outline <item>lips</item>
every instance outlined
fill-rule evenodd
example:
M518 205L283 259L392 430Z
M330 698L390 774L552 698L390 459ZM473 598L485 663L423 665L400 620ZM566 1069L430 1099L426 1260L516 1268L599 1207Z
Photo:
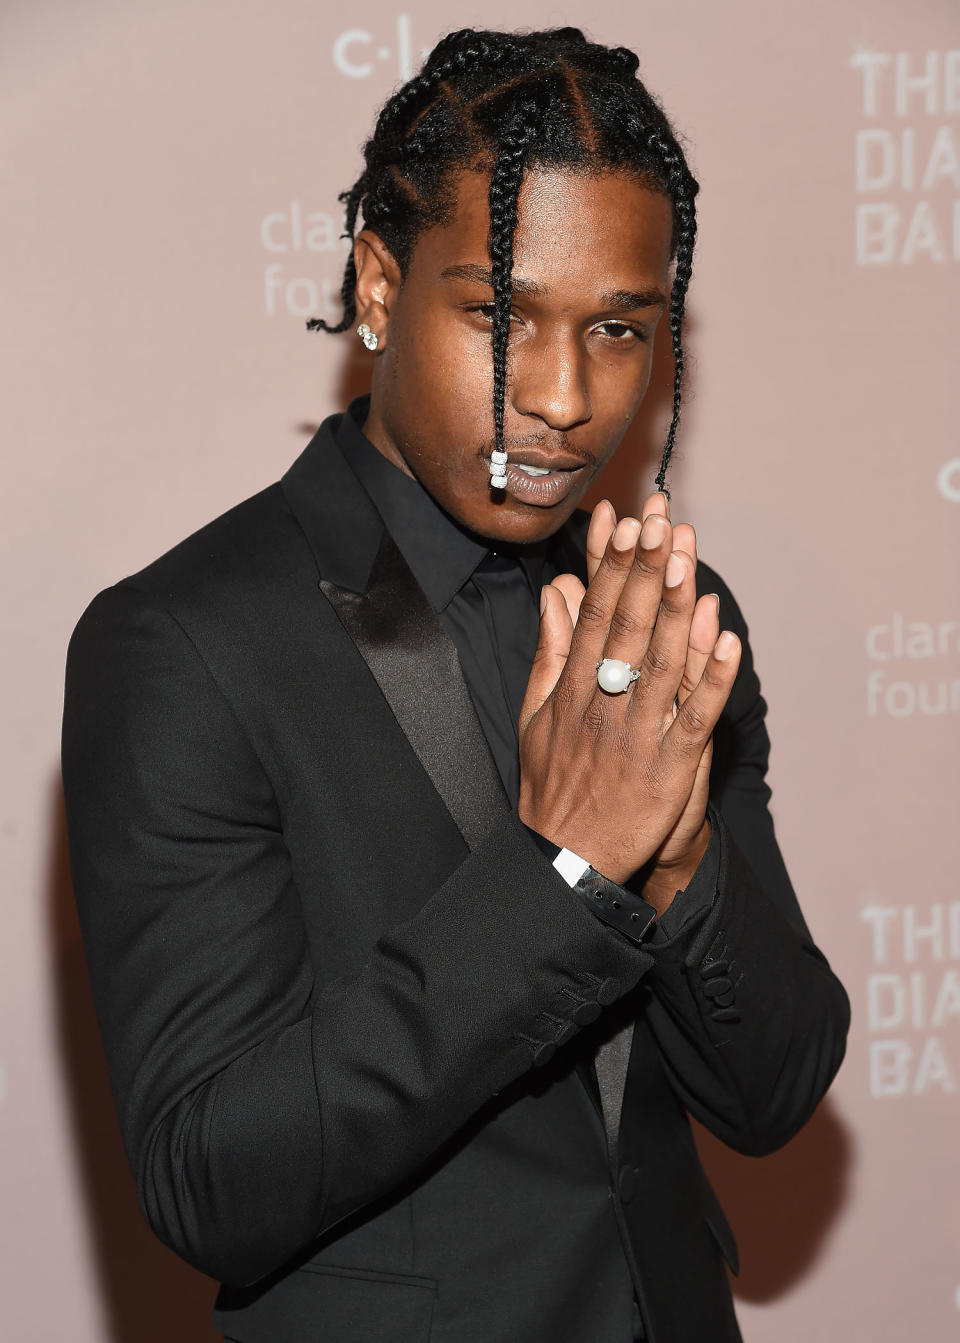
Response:
M576 467L547 470L546 474L529 474L521 468L527 464L511 460L507 463L505 492L520 502L539 507L550 507L562 501L579 485L583 464L579 463Z
M553 472L578 470L585 465L583 460L570 455L545 453L530 449L516 451L508 450L509 462L521 466L528 466L545 469Z

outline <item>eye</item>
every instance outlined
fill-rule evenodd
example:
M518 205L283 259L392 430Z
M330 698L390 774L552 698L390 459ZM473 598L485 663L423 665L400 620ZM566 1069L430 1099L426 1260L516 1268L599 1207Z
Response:
M641 342L646 341L647 337L646 332L642 329L634 327L626 323L615 321L610 321L603 324L599 329L614 329L616 333L605 338L612 343L624 345L629 345L634 342L627 338L631 336ZM489 302L482 304L477 304L466 307L464 311L480 313L484 320L492 323L494 319L495 303ZM511 310L511 317L517 316L519 321L519 315Z
M646 333L642 330L621 322L612 321L603 324L600 329L607 328L616 328L620 333L627 333L640 341L646 341ZM614 342L612 343L628 344L633 343L621 334L607 338Z
M492 323L494 319L495 305L492 301L488 303L468 306L464 310L468 312L478 312L482 314L485 320L489 320ZM511 310L511 317L517 315Z

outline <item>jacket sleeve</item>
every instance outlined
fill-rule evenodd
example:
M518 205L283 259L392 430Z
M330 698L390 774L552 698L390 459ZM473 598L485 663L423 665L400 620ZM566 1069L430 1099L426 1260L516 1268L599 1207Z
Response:
M95 598L74 630L67 657L62 758L72 876L91 983L115 1101L142 1211L156 1234L185 1260L220 1281L241 1287L260 1280L352 1213L396 1189L493 1097L641 979L652 959L586 911L513 816L494 828L411 918L383 933L360 968L317 985L301 901L323 901L325 892L298 890L275 791L227 697L182 627L158 597L121 584Z
M650 945L656 962L645 982L648 996L647 1016L673 1087L690 1112L729 1146L757 1156L781 1147L809 1118L835 1076L844 1055L850 1016L848 996L807 929L775 836L766 776L770 744L765 722L766 711L748 640L748 628L732 593L712 570L697 580L721 596L721 627L735 630L744 647L736 683L715 733L708 814L712 824L711 847L717 871L715 898L707 905L697 900L695 916L658 944ZM699 867L692 881L703 878Z

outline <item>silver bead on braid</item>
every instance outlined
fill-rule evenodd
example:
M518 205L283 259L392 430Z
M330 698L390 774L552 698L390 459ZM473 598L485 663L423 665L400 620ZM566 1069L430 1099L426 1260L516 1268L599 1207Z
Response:
M508 456L507 451L499 451L495 449L491 452L490 467L490 489L505 489L506 483L506 467Z

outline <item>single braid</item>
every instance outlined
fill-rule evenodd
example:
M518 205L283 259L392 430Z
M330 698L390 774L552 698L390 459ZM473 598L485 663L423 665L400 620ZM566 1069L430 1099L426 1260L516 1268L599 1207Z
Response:
M524 100L501 142L499 154L492 174L489 190L490 229L489 244L494 293L493 352L494 386L494 418L496 451L503 452L503 428L506 376L506 356L513 296L511 280L514 236L517 218L518 199L528 147L534 142L537 132L537 108L535 103Z
M672 247L676 260L668 313L674 364L672 415L655 480L656 487L670 500L672 494L666 484L666 474L672 455L679 423L685 366L682 332L686 295L692 271L693 252L696 236L696 215L694 201L700 186L691 174L671 132L663 130L664 114L647 94L645 106L629 119L629 132L642 142L659 163L672 200L674 221ZM655 123L651 126L647 120L651 115Z
M670 300L668 317L674 363L673 398L672 416L655 481L669 501L671 494L665 483L666 473L672 454L680 417L682 388L685 363L682 339L682 329L686 295L692 271L692 262L696 233L696 216L693 202L698 189L681 154L668 143L658 129L648 134L648 145L663 163L672 192L674 206L676 262Z
M675 273L671 293L669 311L669 324L674 362L673 399L672 416L655 481L658 489L662 490L668 499L672 496L665 484L666 472L671 458L680 417L682 388L685 368L685 360L682 339L682 328L686 294L692 270L692 257L696 233L695 215L691 203L688 207L684 201L687 220L682 217L678 237Z
M356 269L352 246L347 259L340 293L345 313L340 323L333 327L321 318L307 319L306 326L308 330L322 329L334 333L341 332L351 325L356 315L355 296L356 278ZM339 193L338 200L346 204L345 221L347 230L338 236L353 239L356 219L365 187L367 173L363 173L350 190Z

